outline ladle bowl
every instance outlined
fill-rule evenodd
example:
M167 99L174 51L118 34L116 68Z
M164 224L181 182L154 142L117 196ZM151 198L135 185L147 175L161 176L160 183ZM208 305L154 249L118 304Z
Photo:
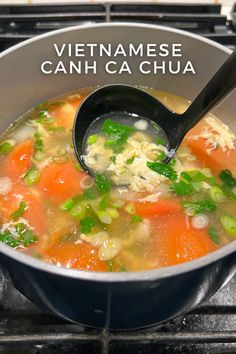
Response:
M84 155L86 151L86 138L88 137L90 129L94 123L111 115L122 115L126 114L130 119L130 124L133 124L134 119L138 119L143 118L153 122L159 129L161 133L165 138L167 147L169 152L165 161L167 164L175 154L181 142L188 131L201 120L204 115L230 92L235 87L236 81L236 52L233 52L210 80L185 112L181 114L177 114L169 109L161 102L146 92L140 89L131 86L118 84L114 85L108 85L100 88L95 91L84 100L76 115L73 130L73 142L76 155L83 169L90 174L93 174L84 161Z

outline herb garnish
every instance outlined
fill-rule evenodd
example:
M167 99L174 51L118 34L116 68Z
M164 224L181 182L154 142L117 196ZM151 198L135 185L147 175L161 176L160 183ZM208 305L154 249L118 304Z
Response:
M23 201L21 201L18 208L11 216L12 219L15 220L16 220L23 215L23 214L27 208L27 204Z
M220 242L218 231L212 226L208 228L208 233L212 240L217 244L221 243Z
M222 170L219 174L219 178L221 179L224 184L230 187L235 187L236 185L236 178L234 178L231 172L232 171L226 170Z
M26 225L22 223L19 223L11 226L11 229L7 229L2 232L1 230L0 233L0 241L14 248L21 246L26 247L33 243L37 241L37 237L33 232L33 231L27 228Z
M104 194L108 192L110 192L112 186L111 182L107 177L106 175L101 173L102 174L97 173L95 176L95 184L97 189L100 194Z
M170 166L166 164L159 162L147 162L147 166L154 171L162 175L163 175L169 179L173 181L175 181L177 178L177 174L175 170Z
M191 210L191 214L192 216L203 213L208 212L212 212L216 210L216 206L215 202L209 199L202 199L204 200L192 201L184 201L182 204L185 209Z
M80 230L81 232L86 234L91 232L92 228L96 225L96 223L95 219L91 216L88 216L84 217L84 218L80 220Z
M123 150L128 138L135 130L135 128L125 125L116 122L111 119L106 119L103 124L102 126L102 130L105 135L107 138L104 144L104 147L108 149L112 149L115 153L119 153Z
M0 155L5 155L9 153L12 149L14 146L12 142L10 141L7 141L3 142L0 146Z

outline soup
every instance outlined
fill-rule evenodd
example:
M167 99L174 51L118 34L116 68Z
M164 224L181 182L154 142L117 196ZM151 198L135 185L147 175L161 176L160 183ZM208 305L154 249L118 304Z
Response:
M84 158L89 167L95 172L95 178L91 177L84 172L78 162L73 149L71 132L76 111L84 97L91 93L92 89L84 89L40 104L28 112L3 134L0 145L0 241L30 256L39 258L56 266L84 270L111 272L138 271L163 267L190 261L214 251L232 241L236 236L236 167L235 136L230 128L210 113L195 127L188 133L175 156L167 166L163 161L169 153L160 136L151 135L144 119L139 119L131 126L120 123L108 117L99 130L88 136L86 153ZM183 112L190 103L186 100L168 93L152 90L147 91L157 97L179 114Z

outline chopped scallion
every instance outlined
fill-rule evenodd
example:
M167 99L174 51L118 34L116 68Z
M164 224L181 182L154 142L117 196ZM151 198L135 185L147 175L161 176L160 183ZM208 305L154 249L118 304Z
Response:
M40 174L38 170L37 170L35 166L31 166L33 167L30 167L26 173L23 178L25 183L29 186L33 186L33 185L37 184L38 181L40 177Z
M13 213L12 212L11 218L14 220L16 220L20 218L24 213L27 208L27 204L23 201L22 200L19 204L19 206L17 210Z
M92 134L94 135L90 135L87 139L87 144L90 145L95 144L96 143L98 139L98 135L96 134Z
M86 234L91 232L92 228L96 225L96 223L95 219L91 216L88 216L84 217L84 218L80 220L80 230L81 232Z
M219 244L220 242L218 231L212 226L208 228L208 233L211 238L212 239L214 243Z
M11 140L7 140L1 144L0 147L0 155L5 155L9 153L12 149L14 146L14 142Z
M220 219L221 223L225 231L231 236L236 237L236 219L231 217L227 215L224 215L220 217Z

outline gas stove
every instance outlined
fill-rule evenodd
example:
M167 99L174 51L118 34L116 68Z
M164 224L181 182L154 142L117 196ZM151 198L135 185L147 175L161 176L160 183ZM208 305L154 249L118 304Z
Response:
M133 3L106 3L102 4L88 3L82 3L78 1L78 4L50 5L0 5L0 50L4 50L10 46L39 34L69 26L89 24L105 22L130 22L137 23L139 22L173 27L201 35L216 41L233 49L236 47L236 28L235 24L236 12L236 5L232 9L232 20L228 20L226 16L221 13L221 5L217 3L215 4L193 4L183 3L179 4Z
M215 353L236 353L236 298L235 294L236 284L236 277L232 278L230 282L206 303L184 316L179 317L160 326L143 330L117 332L109 332L105 329L99 330L85 328L76 324L66 322L54 316L42 312L15 289L7 275L0 272L0 353L19 354L36 354L40 353L47 354L56 353L71 354L75 353L88 354L152 354L156 353L163 354L173 354L194 353L198 354Z
M116 332L111 332L104 330L89 329L63 320L41 311L16 290L5 272L0 270L0 353L13 354L63 353L102 354L143 354L166 353L170 354L195 353L236 353L236 277L232 278L230 282L211 299L193 311L184 316L179 317L160 326L144 330ZM0 51L10 47L15 44L39 34L69 26L107 22L122 22L145 23L168 26L188 31L211 39L232 49L236 49L236 5L232 6L231 21L226 16L221 14L221 4L186 4L121 3L91 4L78 2L78 4L50 5L0 5Z

